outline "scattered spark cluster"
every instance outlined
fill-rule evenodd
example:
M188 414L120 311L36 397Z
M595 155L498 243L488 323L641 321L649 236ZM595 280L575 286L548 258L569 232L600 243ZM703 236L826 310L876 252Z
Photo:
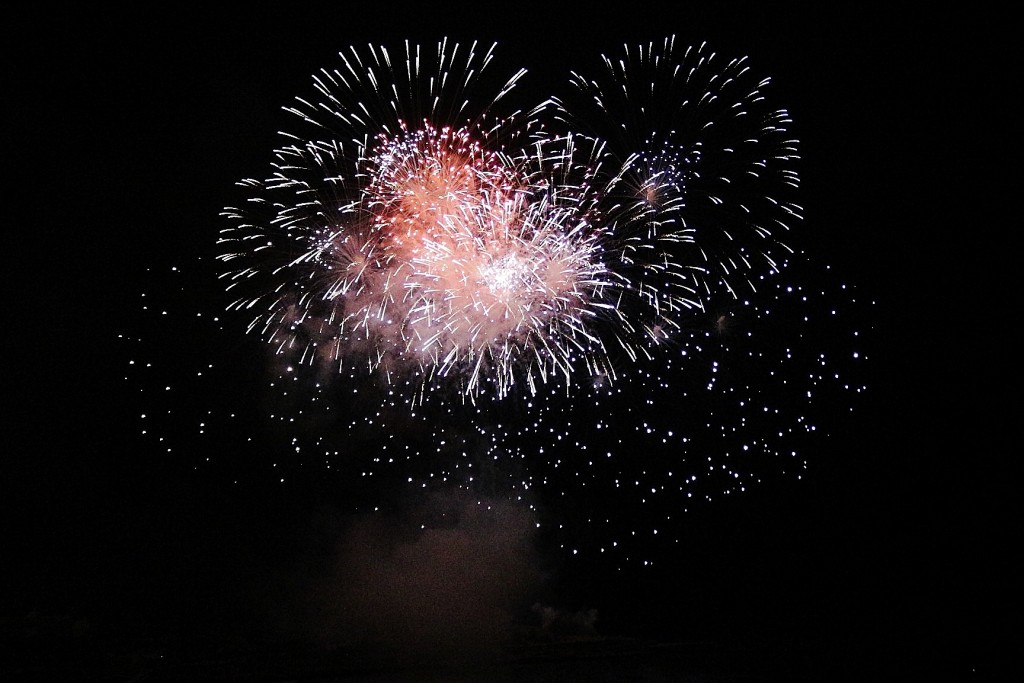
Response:
M132 369L155 410L143 418L145 432L167 446L225 462L225 453L267 452L274 439L284 446L267 467L282 479L315 472L365 492L391 489L406 497L457 486L487 499L510 498L536 509L541 524L566 551L641 561L651 541L673 542L673 527L692 506L741 491L775 475L800 476L824 415L841 413L864 387L857 295L788 244L801 217L796 145L787 111L771 106L767 80L756 76L745 59L725 60L702 46L680 50L669 39L609 58L595 75L571 74L569 93L519 107L512 104L525 71L491 80L495 51L442 43L431 50L408 44L397 54L375 47L342 51L340 65L314 75L314 92L286 108L295 118L266 178L242 181L243 203L226 211L216 275L230 297L227 316L203 311L184 322L190 294L155 317L180 330L196 323L228 349L243 327L269 351L270 403L247 409L271 417L263 427L245 417L247 396L222 397L232 382L210 363L164 386L165 401L154 402L158 360ZM172 395L209 395L210 405L185 409ZM374 507L373 493L352 498ZM144 335L129 337L144 354Z

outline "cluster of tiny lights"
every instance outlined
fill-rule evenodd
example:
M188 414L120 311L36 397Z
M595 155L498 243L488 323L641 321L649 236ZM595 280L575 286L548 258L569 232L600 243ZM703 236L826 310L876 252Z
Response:
M565 96L540 98L532 108L511 105L527 74L492 77L494 50L443 42L433 47L346 49L337 66L315 74L312 92L284 108L292 122L263 177L239 182L237 205L226 209L216 257L155 274L157 291L143 294L140 329L121 335L131 355L126 379L139 396L141 433L163 452L238 487L272 479L284 487L313 479L331 482L354 511L383 514L395 499L455 489L475 497L483 510L499 499L530 510L538 533L573 557L650 567L661 548L679 543L683 514L778 478L800 478L828 445L823 438L865 389L863 310L872 304L799 249L798 154L788 112L770 105L769 84L742 59L723 59L703 46L679 49L672 38L606 58L594 74L571 73ZM204 354L186 354L171 340L202 339ZM217 283L222 299L197 294L207 275Z

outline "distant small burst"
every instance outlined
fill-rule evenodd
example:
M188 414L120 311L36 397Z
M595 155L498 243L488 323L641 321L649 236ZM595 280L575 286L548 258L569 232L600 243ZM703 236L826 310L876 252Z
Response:
M297 118L265 179L242 181L247 203L224 211L231 225L223 231L223 281L236 298L229 308L250 312L249 329L261 335L283 365L314 367L319 374L371 373L406 392L410 401L454 393L474 403L481 396L535 395L541 385L603 382L613 377L616 358L650 358L656 347L689 326L722 296L735 298L754 287L755 279L778 268L777 253L789 253L780 238L801 212L790 198L797 185L796 144L787 130L788 114L765 105L765 81L752 76L742 59L724 63L701 47L676 52L672 39L605 61L606 72L592 79L573 73L574 96L547 99L526 111L498 112L525 72L493 80L489 71L495 50L441 43L431 50L407 44L398 58L385 48L348 49L336 68L316 74L313 93L287 109Z

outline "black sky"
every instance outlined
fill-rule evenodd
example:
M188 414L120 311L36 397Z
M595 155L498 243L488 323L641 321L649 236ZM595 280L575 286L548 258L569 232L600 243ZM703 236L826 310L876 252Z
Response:
M289 535L308 521L309 508L281 493L268 500L228 494L142 449L123 381L124 355L116 343L151 268L160 269L212 251L220 211L235 180L262 170L284 119L279 108L307 86L309 75L350 44L450 39L498 41L502 58L527 68L538 92L560 88L570 68L595 65L598 53L675 33L680 43L707 41L721 53L749 55L757 68L773 76L775 98L791 109L801 141L808 244L877 302L868 399L838 431L835 451L809 481L756 492L740 502L695 514L684 589L675 582L681 570L669 563L641 586L596 574L561 592L567 610L600 606L609 624L646 637L700 638L701 623L718 639L739 641L776 637L810 643L856 669L875 671L888 660L908 671L993 671L1008 637L999 620L1012 616L1010 593L1019 501L1011 475L1012 366L1000 360L1016 343L1010 267L1012 220L996 218L999 169L1013 158L993 132L1004 121L1006 82L997 28L1006 18L964 14L897 17L875 6L830 7L805 14L788 5L662 10L653 6L623 6L611 12L502 5L408 11L387 7L341 8L209 12L172 6L137 11L36 12L8 22L5 33L4 119L6 272L4 456L0 457L0 509L7 580L0 598L6 641L20 644L31 614L65 617L108 628L111 638L182 631L194 605L224 599L203 624L206 633L231 632L251 592L225 598L224 568L255 567L246 581L271 580L289 555L310 552L309 539Z

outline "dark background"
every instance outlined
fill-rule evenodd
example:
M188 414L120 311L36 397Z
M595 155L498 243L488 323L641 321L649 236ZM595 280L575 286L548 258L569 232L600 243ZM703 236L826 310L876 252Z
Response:
M719 53L750 55L756 68L773 76L775 97L792 111L802 146L806 222L819 226L808 242L876 301L869 396L837 430L836 450L800 483L783 483L693 515L686 586L670 560L643 577L590 574L547 589L566 611L599 608L601 635L762 648L744 666L776 672L785 651L802 660L814 681L892 669L962 679L998 670L1012 634L1011 550L1020 543L1010 429L1014 366L1001 360L1016 343L1010 259L1014 218L999 216L1002 168L1014 159L998 128L1008 119L1002 17L954 13L899 17L876 6L841 6L806 13L784 6L661 9L644 3L603 11L522 5L351 9L340 5L331 9L207 11L176 5L137 11L39 11L6 21L4 72L5 373L0 495L4 579L0 607L9 673L30 678L81 666L103 673L111 660L82 655L82 646L144 658L149 646L188 659L187 633L195 633L194 651L243 641L260 615L249 588L232 591L232 572L243 565L268 582L299 548L291 535L316 507L294 490L269 487L232 495L170 459L153 457L139 441L133 400L124 389L124 357L116 336L130 325L147 272L210 252L226 193L236 180L262 169L284 118L280 110L345 45L402 41L497 40L502 57L529 69L536 91L555 91L570 69L618 47L676 34L680 44L707 40Z

